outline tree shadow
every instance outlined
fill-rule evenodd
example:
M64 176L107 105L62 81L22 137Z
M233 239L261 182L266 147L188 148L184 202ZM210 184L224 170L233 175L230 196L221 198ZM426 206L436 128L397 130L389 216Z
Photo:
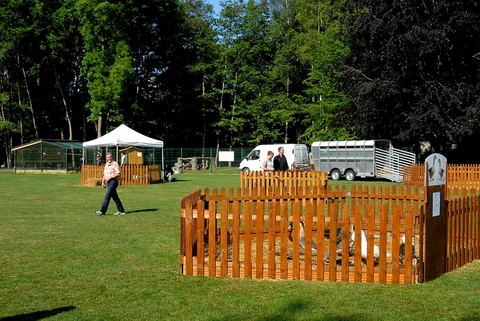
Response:
M38 311L30 313L21 314L13 316L2 318L0 318L0 321L33 321L51 317L58 314L70 311L76 309L76 307L74 306L64 306L66 307L54 308L56 309Z
M298 319L301 312L305 310L309 309L309 304L302 300L293 300L287 304L281 309L277 312L259 317L254 320L261 321L294 321ZM329 320L336 321L358 321L365 320L365 318L357 315L340 316L340 315L325 314L313 320L320 321L325 321ZM244 320L253 320L251 317L246 317L243 315L234 316L236 315L230 315L216 320L219 321Z

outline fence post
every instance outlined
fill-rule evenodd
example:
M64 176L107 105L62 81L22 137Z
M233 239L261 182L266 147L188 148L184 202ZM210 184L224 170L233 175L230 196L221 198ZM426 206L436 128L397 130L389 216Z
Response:
M447 160L442 154L434 153L425 159L425 182L427 194L427 200L425 216L425 246L424 269L424 282L432 280L447 272L447 216L445 196L446 176L447 178L446 167Z

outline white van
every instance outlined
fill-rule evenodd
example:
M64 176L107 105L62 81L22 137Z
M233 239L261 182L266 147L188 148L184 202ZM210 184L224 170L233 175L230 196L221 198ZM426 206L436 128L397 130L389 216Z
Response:
M261 171L261 162L266 159L268 151L272 151L276 157L278 153L278 147L284 147L284 154L287 160L290 169L294 161L301 167L308 166L309 162L308 153L308 147L304 144L267 144L265 145L259 145L252 150L240 164L239 169L246 172L251 171Z

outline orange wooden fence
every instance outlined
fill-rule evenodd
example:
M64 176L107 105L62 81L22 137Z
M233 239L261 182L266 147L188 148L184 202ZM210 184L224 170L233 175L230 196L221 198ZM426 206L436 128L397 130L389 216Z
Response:
M473 189L469 191L464 190L449 199L447 209L447 271L451 271L473 261L480 258L480 196L477 189Z
M161 182L161 172L160 165L143 165L130 164L121 166L121 172L120 185L144 185ZM81 178L81 185L101 185L103 174L104 166L88 165L82 165Z
M271 194L258 196L258 192L248 191L257 187L223 190L205 190L204 195L197 191L182 198L181 218L180 269L182 273L190 275L278 279L325 280L337 282L366 282L411 284L417 282L421 276L417 258L413 254L412 245L416 246L416 256L421 255L419 217L423 208L423 190L418 188L359 186L351 190L336 186L325 191L316 190L308 195ZM400 256L401 236L405 236L405 256ZM337 232L340 228L343 241L337 243ZM356 241L353 246L349 240L352 234Z
M459 165L457 164L447 164L447 187L449 190L456 189L475 189L480 190L480 164ZM424 181L424 164L417 164L403 168L403 184L407 186L424 186L425 182Z
M299 193L307 193L316 190L321 190L326 191L328 179L328 173L319 171L278 171L266 172L253 171L249 172L240 172L240 188L246 191L249 190L257 190L260 194L262 190L266 192L266 196L268 190L277 191L277 193L293 195Z
M313 174L304 174L296 176L290 172L240 174L240 188L234 190L198 190L182 198L180 213L181 232L180 247L180 269L183 274L234 277L280 279L325 280L337 282L369 282L410 284L423 281L425 201L423 165L415 165L404 169L404 186L347 186L327 187L327 179ZM480 258L480 165L447 165L447 272ZM333 236L337 230L341 230L341 242ZM357 242L349 243L351 234ZM332 237L326 237L331 230ZM402 245L405 252L401 256Z

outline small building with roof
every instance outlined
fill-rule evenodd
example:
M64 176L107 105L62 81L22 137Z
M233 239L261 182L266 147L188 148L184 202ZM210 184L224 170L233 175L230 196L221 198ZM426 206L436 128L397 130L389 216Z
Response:
M68 140L40 139L35 141L15 147L11 150L14 154L14 168L16 173L38 172L47 173L60 173L77 172L81 171L81 166L83 162L83 146L81 142Z

